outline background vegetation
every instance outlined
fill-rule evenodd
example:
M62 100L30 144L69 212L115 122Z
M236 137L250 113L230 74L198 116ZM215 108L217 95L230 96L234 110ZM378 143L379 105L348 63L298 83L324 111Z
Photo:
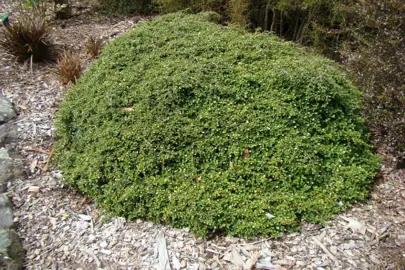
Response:
M204 11L214 11L222 15L224 20L253 29L259 27L264 30L271 31L284 39L293 41L308 46L313 49L336 61L343 62L344 66L357 84L364 92L367 106L364 113L373 131L373 137L378 145L388 146L396 156L403 160L405 156L405 144L404 125L405 121L404 98L404 57L405 2L401 0L367 0L361 1L345 0L341 1L325 0L205 0L201 1L189 0L133 0L139 12L152 9L164 13L173 12L187 8L195 12ZM121 1L99 0L106 3L119 3ZM125 6L132 6L125 0Z
M377 145L388 145L400 160L398 165L403 166L405 154L405 48L405 1L399 0L381 1L369 0L360 2L355 5L343 5L343 11L347 14L347 23L345 27L346 37L342 42L340 52L346 68L353 79L364 91L367 106L364 113L372 129Z
M316 55L307 53L290 43L284 43L274 36L260 33L249 33L239 28L226 28L207 21L212 20L213 14L187 15L181 13L161 17L153 21L141 24L106 47L100 57L71 89L57 116L57 156L67 182L88 194L112 213L130 218L139 217L188 228L200 235L216 232L242 236L273 235L298 228L301 221L322 222L340 210L341 206L366 198L378 165L378 160L371 150L361 115L361 94L332 62Z

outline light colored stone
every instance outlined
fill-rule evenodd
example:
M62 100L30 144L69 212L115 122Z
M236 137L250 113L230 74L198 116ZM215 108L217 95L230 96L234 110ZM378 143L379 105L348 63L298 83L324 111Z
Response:
M13 154L12 156L8 150L4 148L0 148L0 192L6 192L7 182L13 180L18 177L22 177L24 174L24 170L21 159L14 157L17 155Z
M5 123L7 122L16 116L16 113L11 102L8 98L3 95L0 94L0 123Z
M3 194L1 194L0 197L0 229L9 229L13 224L13 219L12 206L7 196Z
M1 229L0 232L0 263L1 269L14 270L21 270L23 261L24 251L20 241L17 234L14 230L5 230Z
M10 156L8 150L4 148L0 148L0 159L2 160L6 160L10 159Z

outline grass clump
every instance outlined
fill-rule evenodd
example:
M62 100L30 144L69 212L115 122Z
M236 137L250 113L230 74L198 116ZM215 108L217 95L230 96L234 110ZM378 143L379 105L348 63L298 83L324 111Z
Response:
M59 79L63 84L67 84L71 82L75 84L77 80L81 76L83 68L82 69L82 64L79 55L75 54L70 51L64 51L60 56L58 60L57 61L56 71L55 72Z
M90 36L86 41L84 44L85 49L88 54L93 58L96 58L100 53L103 46L103 39L99 38L95 38L92 36Z
M31 59L35 62L44 61L50 61L55 60L55 48L51 40L50 35L51 30L44 18L39 16L35 13L31 14L24 14L8 27L2 27L0 35L0 46L11 55L19 62L23 62Z
M297 229L301 221L322 223L340 210L344 206L367 197L374 176L379 167L378 160L367 141L368 137L361 114L362 95L330 61L304 51L269 34L248 33L239 28L226 28L207 21L211 14L188 15L179 13L164 16L152 21L143 23L105 47L101 56L72 88L61 107L56 120L57 158L67 183L93 197L99 204L112 213L130 218L143 218L180 227L188 227L197 234L220 233L249 237L274 235Z

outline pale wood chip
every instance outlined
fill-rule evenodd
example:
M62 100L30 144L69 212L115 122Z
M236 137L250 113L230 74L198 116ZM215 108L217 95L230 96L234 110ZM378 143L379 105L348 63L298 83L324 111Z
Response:
M167 249L166 242L163 232L159 232L156 239L157 246L158 250L158 254L159 268L161 270L171 270L170 264L169 261Z
M312 238L319 247L321 247L322 250L328 255L331 260L335 262L336 265L339 265L339 262L335 256L315 237L312 237Z
M256 251L257 252L254 252L252 256L247 260L243 267L244 270L249 270L253 269L253 268L257 262L260 256L260 253Z

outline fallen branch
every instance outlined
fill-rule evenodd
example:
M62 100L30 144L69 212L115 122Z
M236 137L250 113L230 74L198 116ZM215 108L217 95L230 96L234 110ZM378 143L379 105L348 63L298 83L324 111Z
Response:
M44 168L45 171L49 171L48 170L49 163L53 155L54 150L52 148L52 150L47 159L46 164Z
M102 265L100 261L96 255L90 250L85 248L80 248L80 250L86 253L92 257L94 259L97 266L97 267L101 267Z
M37 164L35 167L39 169L43 172L46 172L46 169L41 166Z
M24 148L24 150L29 151L37 152L42 153L47 155L51 155L51 152L48 151L41 148ZM52 151L53 153L53 150Z
M315 237L313 237L313 239L318 246L328 255L330 259L334 261L337 264L335 265L339 265L339 261L337 259L323 244Z

